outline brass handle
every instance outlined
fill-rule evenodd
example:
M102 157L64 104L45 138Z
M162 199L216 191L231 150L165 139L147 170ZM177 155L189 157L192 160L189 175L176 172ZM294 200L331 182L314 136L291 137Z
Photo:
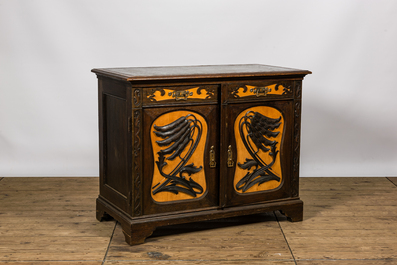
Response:
M234 162L232 158L232 152L231 148L232 148L230 144L228 147L227 164L228 167L232 167L234 166Z
M210 165L209 163L210 168L214 168L216 167L215 156L214 146L211 146L210 155Z
M176 101L183 100L187 100L188 97L193 95L193 92L190 92L186 90L187 91L179 91L169 92L169 96L172 96Z
M258 87L250 89L250 92L252 92L256 94L256 97L265 96L266 96L268 92L271 92L271 89L268 87Z

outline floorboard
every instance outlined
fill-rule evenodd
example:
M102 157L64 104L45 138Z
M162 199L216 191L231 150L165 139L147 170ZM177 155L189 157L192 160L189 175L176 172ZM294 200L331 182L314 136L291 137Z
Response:
M0 265L76 264L93 265L105 264L110 265L143 264L163 265L202 264L219 265L234 264L277 264L288 265L345 264L349 265L390 264L397 264L397 178L300 178L300 194L304 204L304 222L291 223L278 212L164 227L158 228L145 244L134 246L126 245L120 226L114 221L98 222L95 218L95 200L98 194L98 178L6 178L0 178Z
M97 222L95 218L95 201L98 190L98 178L4 178L0 183L0 263L10 261L16 264L63 264L102 264L115 224L115 222Z
M335 264L394 264L389 261L397 263L397 224L396 220L397 212L397 188L385 178L301 178L301 197L304 202L304 222L294 223L287 222L283 216L279 215L280 224L298 264L331 264L333 259Z

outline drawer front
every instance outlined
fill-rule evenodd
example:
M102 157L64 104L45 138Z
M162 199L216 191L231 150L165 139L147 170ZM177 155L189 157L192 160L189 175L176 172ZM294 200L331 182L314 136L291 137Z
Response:
M258 101L289 98L293 98L294 92L294 81L284 80L270 80L268 81L256 81L240 83L231 83L227 84L228 98L228 102L233 102L258 100Z
M213 103L217 102L218 98L218 91L219 85L193 85L189 86L176 86L158 87L144 88L143 91L144 96L143 101L144 106L169 104L172 103L172 105L179 104L204 103Z

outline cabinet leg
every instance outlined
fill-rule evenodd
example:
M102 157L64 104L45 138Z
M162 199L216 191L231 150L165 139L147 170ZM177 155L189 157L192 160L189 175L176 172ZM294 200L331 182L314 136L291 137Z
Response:
M96 214L96 219L99 221L108 221L113 219L110 215L106 213L104 209L99 205L99 207L97 203Z
M151 235L153 235L152 234L156 228L156 227L151 226L146 224L147 225L132 225L132 227L126 227L126 228L122 226L123 233L125 237L125 241L130 245L135 245L144 243L145 239Z
M302 221L303 219L303 213L298 211L292 211L294 212L288 211L288 212L280 210L280 213L286 216L289 221L294 222Z
M302 221L303 219L303 202L300 201L300 203L295 204L288 207L284 207L283 209L280 209L280 213L286 216L289 221L294 222Z

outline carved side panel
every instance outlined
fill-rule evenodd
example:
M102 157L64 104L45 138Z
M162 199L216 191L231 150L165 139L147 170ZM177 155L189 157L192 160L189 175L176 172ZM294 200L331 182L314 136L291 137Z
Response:
M154 121L150 131L153 155L155 157L154 170L151 189L151 197L157 202L166 202L192 199L201 197L206 192L206 182L204 168L204 151L206 143L208 129L207 123L204 117L196 113L189 111L173 111L160 116Z
M294 130L293 151L293 177L291 180L291 194L294 198L295 197L299 196L299 175L300 153L300 141L301 119L301 100L295 100L294 103Z
M248 193L275 189L281 184L282 176L280 156L280 152L284 127L284 119L282 113L275 108L266 106L259 106L246 109L237 116L234 126L237 148L237 163L234 180L234 188L239 193Z
M134 127L133 133L134 137L133 150L133 162L134 180L133 185L134 193L134 207L133 212L134 210L134 216L138 216L142 215L142 167L141 169L142 161L142 126L141 122L142 118L142 110L136 109L133 113L133 129Z

